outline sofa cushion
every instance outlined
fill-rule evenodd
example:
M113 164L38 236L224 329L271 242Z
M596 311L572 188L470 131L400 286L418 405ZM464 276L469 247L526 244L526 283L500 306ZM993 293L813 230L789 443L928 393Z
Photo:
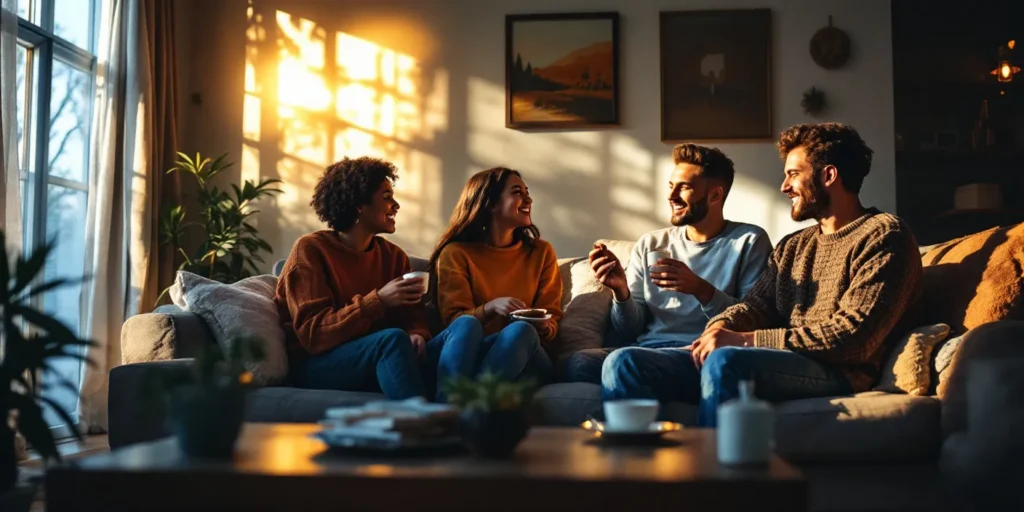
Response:
M929 394L936 395L938 387L944 383L949 377L951 373L952 361L960 346L963 337L962 335L947 339L936 346L933 352L931 367L931 388Z
M975 362L994 359L1000 360L1024 357L1024 321L1004 321L989 323L968 331L962 338L959 348L954 354L948 370L949 376L940 380L939 395L942 400L942 427L946 436L968 429L968 388Z
M988 322L1003 320L1024 320L1024 223L1011 227L995 228L945 243L931 250L923 257L924 273L924 311L927 323L948 323L956 336Z
M873 389L892 393L905 393L918 396L927 395L931 389L932 371L932 355L937 345L948 337L950 329L945 323L915 328L897 339L895 344L881 368L880 381Z
M568 266L569 282L562 288L568 292L569 300L563 307L564 315L559 324L559 335L551 355L556 362L564 357L581 350L602 347L604 343L604 336L609 324L609 315L611 300L611 292L603 287L595 278L586 258L580 258Z
M246 421L258 422L306 423L319 421L325 417L325 412L328 408L343 405L358 405L373 400L385 399L383 395L378 393L294 388L288 387L267 387L253 390L247 397Z
M174 306L161 306L153 313L138 314L128 318L122 326L121 335L121 363L126 364L197 357L209 344L215 343L213 335L206 323L196 314L184 311Z
M263 359L256 362L246 362L243 366L252 374L253 382L260 385L274 385L283 382L287 376L288 362L285 346L285 333L280 324L277 306L274 301L277 282L277 277L263 274L246 278L230 284L221 283L186 271L178 271L175 282L169 292L174 304L201 317L207 324L224 354L229 355L233 353L235 340L246 339L259 341L263 351Z
M938 451L942 437L939 419L941 406L936 398L870 391L850 396L803 399L774 404L777 415L776 428L776 453L788 460L804 462L825 461L854 461L916 459L934 456Z

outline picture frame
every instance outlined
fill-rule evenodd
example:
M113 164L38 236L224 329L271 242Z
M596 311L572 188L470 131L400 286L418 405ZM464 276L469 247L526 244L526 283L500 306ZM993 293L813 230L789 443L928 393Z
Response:
M596 128L620 125L619 46L619 16L617 12L589 12L585 13L562 13L506 15L505 37L506 103L506 127L517 129L544 128Z
M659 33L661 88L661 138L663 142L737 140L760 141L773 139L772 112L772 37L770 9L739 9L732 10L662 11L659 17Z

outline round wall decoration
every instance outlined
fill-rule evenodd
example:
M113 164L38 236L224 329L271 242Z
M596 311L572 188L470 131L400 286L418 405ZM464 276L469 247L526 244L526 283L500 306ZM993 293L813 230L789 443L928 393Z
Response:
M850 39L844 31L832 25L832 17L829 15L829 25L817 31L812 37L810 43L810 53L815 63L826 69L837 69L846 63L850 55Z

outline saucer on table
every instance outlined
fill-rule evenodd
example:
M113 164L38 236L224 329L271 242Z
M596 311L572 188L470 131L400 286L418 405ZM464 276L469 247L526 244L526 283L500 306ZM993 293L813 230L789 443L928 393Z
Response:
M602 439L621 441L647 441L659 439L664 433L679 431L683 429L683 425L675 422L660 421L656 421L649 424L646 429L632 430L620 430L608 429L604 422L593 419L589 419L581 424L582 428L593 433L595 437Z

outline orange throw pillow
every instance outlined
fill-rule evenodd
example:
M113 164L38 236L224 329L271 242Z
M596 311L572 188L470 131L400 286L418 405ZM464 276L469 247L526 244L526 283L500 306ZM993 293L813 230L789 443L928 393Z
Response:
M923 256L924 274L924 314L928 323L947 323L958 336L968 330L989 322L1001 320L1024 320L1024 277L1021 272L1024 265L1024 223L1015 226L990 229L937 246Z

